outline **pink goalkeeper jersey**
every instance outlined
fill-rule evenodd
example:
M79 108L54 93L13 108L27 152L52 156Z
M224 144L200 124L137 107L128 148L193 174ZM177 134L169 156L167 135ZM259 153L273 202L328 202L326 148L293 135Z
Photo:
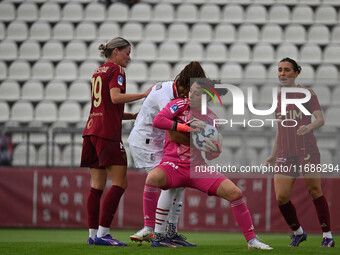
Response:
M202 115L198 110L190 109L189 100L187 99L175 99L166 105L159 113L155 118L153 122L154 126L161 129L171 130L172 126L174 120L180 123L184 123L189 121L193 117L201 120L211 125L213 124L213 119L216 119L217 117L209 108L207 114L208 115ZM190 145L178 144L169 140L166 134L163 159L170 160L174 162L190 163L190 162L200 163L204 163L204 160L202 156L200 151L193 146L190 151ZM191 135L188 132L187 135Z

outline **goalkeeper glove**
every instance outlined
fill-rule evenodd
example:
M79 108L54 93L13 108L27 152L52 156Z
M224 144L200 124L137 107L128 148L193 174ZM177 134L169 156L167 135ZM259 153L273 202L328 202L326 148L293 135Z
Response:
M172 130L174 131L187 132L196 132L200 131L200 129L205 127L206 124L204 122L197 119L193 119L185 123L180 123L176 121L173 122Z
M222 145L223 139L221 134L218 134L218 141L212 139L214 138L210 137L204 140L203 145L203 151L205 151L209 153L214 157L218 157L221 154L222 150Z

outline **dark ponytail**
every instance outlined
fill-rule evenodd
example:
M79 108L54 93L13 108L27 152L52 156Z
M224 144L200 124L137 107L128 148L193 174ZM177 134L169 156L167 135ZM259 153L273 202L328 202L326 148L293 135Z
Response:
M200 63L196 61L193 61L184 67L184 68L176 77L175 79L176 83L176 87L181 86L185 88L189 91L190 89L190 78L206 78L205 72L204 71Z

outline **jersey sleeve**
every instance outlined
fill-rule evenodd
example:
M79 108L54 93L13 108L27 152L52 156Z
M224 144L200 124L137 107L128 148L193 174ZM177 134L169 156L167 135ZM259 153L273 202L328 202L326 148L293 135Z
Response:
M116 66L111 69L111 70L109 82L109 89L116 87L122 89L123 89L124 82L125 78L125 74L124 69L120 66Z
M173 119L178 115L182 113L185 109L185 104L183 104L182 100L176 100L169 102L156 116L153 121L153 126L158 128L167 130L171 130L173 123Z
M313 111L321 110L321 107L318 99L317 96L314 91L310 89L311 94L311 98L309 102L308 101L308 106L311 113L315 112Z

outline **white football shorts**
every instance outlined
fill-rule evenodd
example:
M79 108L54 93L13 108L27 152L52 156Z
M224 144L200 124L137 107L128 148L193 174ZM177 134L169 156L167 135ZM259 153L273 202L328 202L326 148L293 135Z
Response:
M157 152L151 151L147 151L145 148L137 147L129 144L131 156L133 157L134 163L136 167L136 168L143 169L148 173L157 166L161 162L163 155L163 151L155 151Z

